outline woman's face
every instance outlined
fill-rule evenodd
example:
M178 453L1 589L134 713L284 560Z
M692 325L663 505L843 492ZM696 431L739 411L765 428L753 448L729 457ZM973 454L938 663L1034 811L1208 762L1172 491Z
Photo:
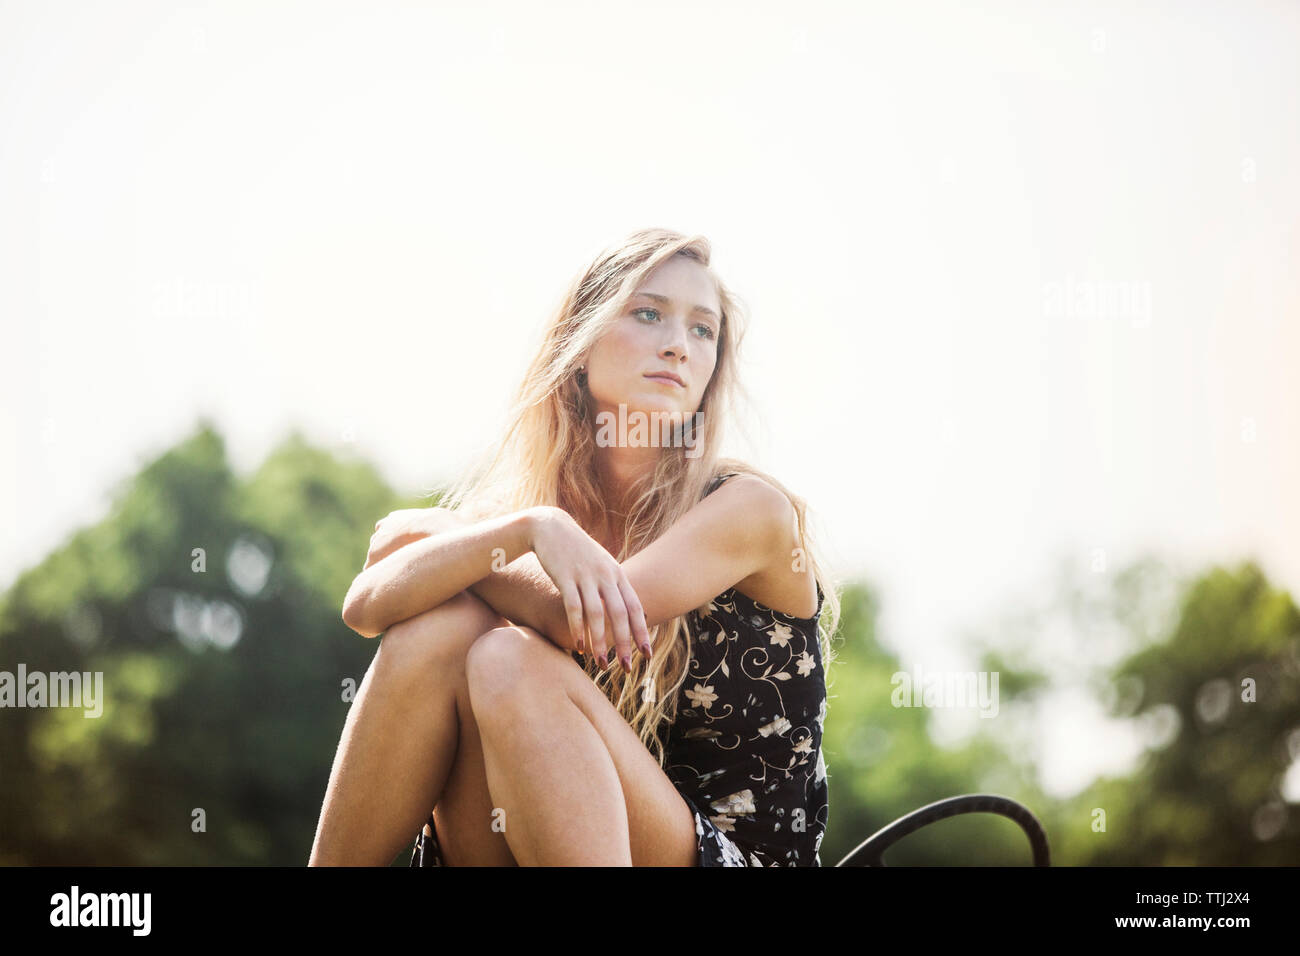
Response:
M628 302L621 315L593 348L586 363L589 389L598 412L607 411L617 416L619 403L626 405L628 411L681 413L685 417L697 411L716 364L721 306L715 285L707 269L698 262L683 256L673 256L652 271ZM649 376L666 371L677 375L683 384Z

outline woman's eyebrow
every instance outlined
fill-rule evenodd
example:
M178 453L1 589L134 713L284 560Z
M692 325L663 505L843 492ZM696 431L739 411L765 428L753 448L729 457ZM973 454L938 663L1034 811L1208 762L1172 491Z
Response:
M638 296L645 297L664 304L670 304L671 300L665 296L653 293L637 292L634 297ZM692 311L707 314L715 319L719 319L717 313L710 309L701 305L695 305Z

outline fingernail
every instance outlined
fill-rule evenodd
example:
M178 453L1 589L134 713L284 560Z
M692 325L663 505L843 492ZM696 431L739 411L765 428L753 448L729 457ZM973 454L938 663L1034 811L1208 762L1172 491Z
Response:
M629 655L624 655L621 659L622 665L626 673L631 673L632 669Z

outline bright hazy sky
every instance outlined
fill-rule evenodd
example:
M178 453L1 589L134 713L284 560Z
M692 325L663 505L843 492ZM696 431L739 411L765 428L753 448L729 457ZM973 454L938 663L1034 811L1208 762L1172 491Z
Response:
M293 426L339 451L356 450L410 492L444 480L492 439L540 325L572 275L597 249L635 229L655 225L709 237L719 272L750 308L747 375L760 410L751 444L732 447L810 500L842 575L868 577L883 593L882 635L910 667L972 666L946 649L1040 589L1062 557L1113 569L1150 550L1189 568L1254 556L1274 579L1300 595L1300 175L1300 8L1290 3L1015 4L641 3L71 4L0 4L0 307L5 345L0 587L107 508L109 487L212 415L239 469L250 471ZM1067 791L1132 753L1087 710L1063 697L1045 737L1054 787Z

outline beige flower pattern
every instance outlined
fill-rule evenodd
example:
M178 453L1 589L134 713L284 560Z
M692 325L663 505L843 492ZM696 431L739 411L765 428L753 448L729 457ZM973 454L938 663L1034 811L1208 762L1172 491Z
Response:
M677 717L668 734L668 773L695 813L701 865L740 866L820 866L819 850L829 816L825 764L821 748L827 700L817 629L823 595L819 585L817 613L804 620L769 608L731 587L690 616L691 660L678 702Z

